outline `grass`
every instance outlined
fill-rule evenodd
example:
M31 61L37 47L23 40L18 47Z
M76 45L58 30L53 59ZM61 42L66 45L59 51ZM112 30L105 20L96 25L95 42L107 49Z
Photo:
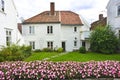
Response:
M120 54L105 54L95 53L91 52L83 54L81 53L75 52L71 52L65 55L60 56L55 58L50 59L49 61L75 61L84 62L94 60L95 61L99 61L112 60L120 61Z
M52 52L37 52L35 53L34 53L29 57L24 60L25 61L29 61L42 60L46 58L48 58L52 56L58 55L60 53Z
M56 61L54 62L61 61L75 61L84 62L94 60L94 61L98 61L113 60L120 61L120 54L104 54L89 52L84 54L77 52L71 52L67 54L62 55L58 57L52 58L49 57L57 55L60 53L52 52L39 52L41 53L37 53L31 54L33 55L28 58L24 60L26 61L30 61L39 60L43 60L45 58L50 58L49 61Z

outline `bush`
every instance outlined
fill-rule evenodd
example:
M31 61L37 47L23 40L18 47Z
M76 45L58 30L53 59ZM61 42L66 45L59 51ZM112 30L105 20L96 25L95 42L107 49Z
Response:
M43 50L41 51L46 52L53 52L55 50L48 48L43 48Z
M35 52L41 52L41 50L40 49L36 49L36 50L33 51Z
M0 61L16 61L20 60L20 61L24 59L25 58L29 57L32 53L31 47L29 46L20 46L13 44L13 45L5 47L2 48L0 52Z
M3 62L4 61L4 57L0 56L0 62Z
M108 53L115 53L117 49L118 45L118 40L115 34L111 29L110 27L106 27L104 28L98 28L94 31L91 33L90 37L90 41L91 45L90 48L93 52Z
M86 51L85 47L80 47L79 52L82 53L86 53Z
M63 52L63 48L58 48L57 51L58 52L60 53Z

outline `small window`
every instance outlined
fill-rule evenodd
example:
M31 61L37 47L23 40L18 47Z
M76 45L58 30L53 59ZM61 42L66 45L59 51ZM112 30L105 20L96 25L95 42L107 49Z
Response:
M75 37L74 43L74 47L77 47L77 38Z
M76 48L77 44L77 41L74 41L74 45Z
M34 26L29 26L29 34L34 34Z
M6 31L6 45L9 46L10 46L10 45L12 42L12 36L11 38L12 31L8 29Z
M53 32L53 26L47 26L47 32L48 34L52 34Z
M120 6L118 6L117 15L120 16Z
M51 49L53 49L53 42L49 41L51 42L47 42L47 47Z
M31 49L35 49L35 42L34 41L30 41L30 46L33 48Z
M74 27L74 32L77 32L77 27Z

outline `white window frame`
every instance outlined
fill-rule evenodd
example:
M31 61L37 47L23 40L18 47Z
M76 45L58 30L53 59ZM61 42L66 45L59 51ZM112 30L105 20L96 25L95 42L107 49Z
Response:
M35 41L30 41L29 44L32 48L34 51L35 47Z
M47 44L47 48L53 49L53 41L48 41Z
M10 29L6 29L6 46L10 46L12 42L12 30Z
M53 26L47 26L47 34L53 34Z
M32 26L29 26L29 34L35 34L35 29L34 28L36 27Z

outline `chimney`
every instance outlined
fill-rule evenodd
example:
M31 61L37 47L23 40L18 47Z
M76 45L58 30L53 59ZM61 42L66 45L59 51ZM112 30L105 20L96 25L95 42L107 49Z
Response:
M55 11L54 7L55 9L54 4L54 2L51 2L50 5L50 14L53 15L54 15Z
M100 20L104 19L103 14L99 14L99 20Z

